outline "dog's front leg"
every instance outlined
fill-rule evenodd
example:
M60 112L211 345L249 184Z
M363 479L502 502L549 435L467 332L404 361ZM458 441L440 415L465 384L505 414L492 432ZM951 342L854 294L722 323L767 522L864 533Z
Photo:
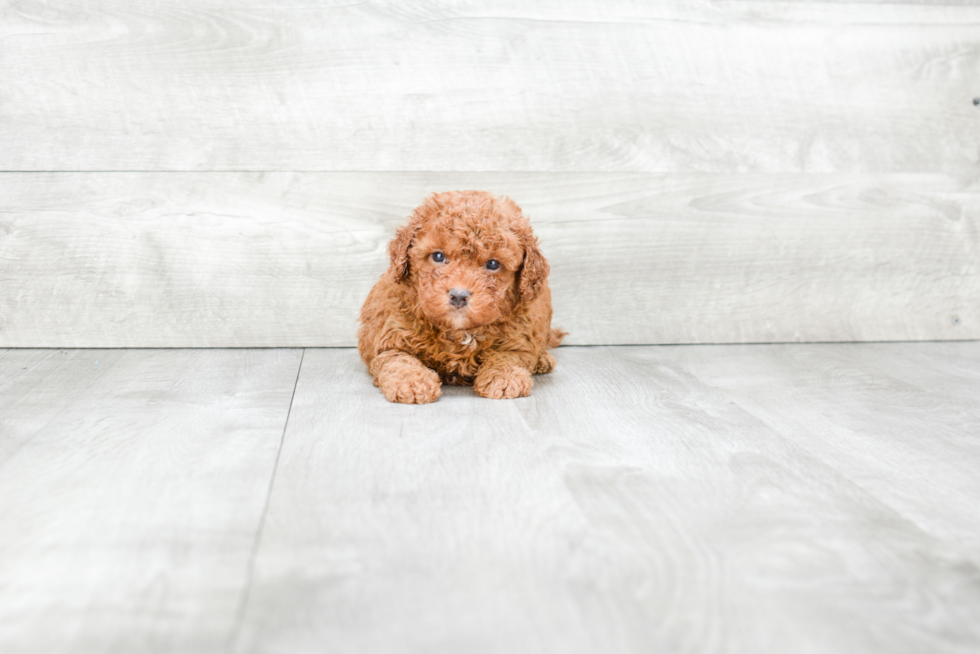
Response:
M398 403L419 404L434 402L441 396L441 385L438 373L427 367L414 356L399 350L388 350L378 354L371 362L369 370L374 377L374 381L389 401Z
M531 353L515 352L499 352L491 355L481 364L474 380L474 389L481 396L493 399L508 399L529 396L532 385L532 370L535 364L535 358Z

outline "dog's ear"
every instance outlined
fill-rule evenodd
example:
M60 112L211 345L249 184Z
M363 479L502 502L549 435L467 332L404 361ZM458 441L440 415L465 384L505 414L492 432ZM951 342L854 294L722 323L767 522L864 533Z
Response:
M507 196L499 196L495 198L497 205L508 218L512 231L516 235L524 253L524 259L518 274L518 293L520 302L530 302L538 296L550 272L550 267L547 261L539 249L538 241L532 230L529 222L518 205Z
M397 281L402 282L408 279L410 271L409 262L409 251L415 238L427 220L429 216L438 211L440 206L434 194L425 199L422 204L414 210L407 223L399 228L396 232L395 238L387 244L390 261L389 274Z
M525 218L523 224L516 232L524 251L524 259L519 274L518 288L521 301L530 302L538 296L550 272L550 266L540 250L537 240Z

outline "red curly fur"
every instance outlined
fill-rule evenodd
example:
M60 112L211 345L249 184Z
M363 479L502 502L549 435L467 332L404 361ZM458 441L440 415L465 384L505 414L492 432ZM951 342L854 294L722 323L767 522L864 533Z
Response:
M566 333L550 326L552 313L550 292L547 282L549 268L526 217L514 201L479 191L458 191L429 195L389 243L390 266L369 294L361 310L358 349L378 387L391 402L424 403L439 399L442 383L472 385L477 393L488 398L511 398L529 395L534 374L550 373L556 364L548 349L557 346ZM463 307L455 307L450 301L450 290L467 290L471 294ZM500 264L496 271L486 267L491 259Z

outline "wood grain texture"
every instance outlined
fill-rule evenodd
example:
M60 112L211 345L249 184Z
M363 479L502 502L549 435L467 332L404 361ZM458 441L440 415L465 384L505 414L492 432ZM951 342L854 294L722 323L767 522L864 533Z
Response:
M466 388L450 388L437 403L416 408L386 403L352 350L307 350L286 434L242 625L233 649L238 652L391 651L462 652L973 652L980 646L980 563L975 554L980 528L975 519L958 525L959 509L980 500L980 488L964 474L980 465L980 414L969 391L977 387L980 344L877 345L560 348L556 373L539 379L530 399L483 401ZM936 387L863 383L861 364L895 379L920 373L939 380L953 357L955 376ZM952 498L959 508L920 520L924 509ZM909 478L919 496L913 504L895 501ZM928 461L909 456L911 450L929 451ZM795 409L807 417L799 422L788 417Z
M0 170L262 170L397 171L862 172L976 173L980 148L980 112L971 100L980 93L980 8L973 3L710 2L544 1L350 3L295 0L280 2L81 0L69 4L8 0L0 4L3 82L0 92Z
M218 652L223 648L238 612L301 357L300 351L57 351L0 351L0 650L5 654L125 652Z
M571 344L980 339L980 196L976 180L938 175L737 175L369 173L3 173L0 184L0 345L12 347L146 347L353 346L357 313L372 284L388 265L384 246L411 210L432 190L480 188L513 196L530 216L551 264L556 323L571 332Z
M917 344L835 344L803 347L775 346L761 350L751 347L725 348L721 357L714 356L712 349L664 348L636 354L652 364L679 365L714 391L722 392L799 447L821 459L935 536L956 544L980 566L980 513L976 510L980 491L980 400L980 344L921 343Z

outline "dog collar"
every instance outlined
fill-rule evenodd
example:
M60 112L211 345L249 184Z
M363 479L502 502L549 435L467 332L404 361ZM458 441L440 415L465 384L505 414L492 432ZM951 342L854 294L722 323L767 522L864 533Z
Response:
M485 340L486 336L478 332L463 331L459 339L460 344L472 348L476 348L480 342Z

